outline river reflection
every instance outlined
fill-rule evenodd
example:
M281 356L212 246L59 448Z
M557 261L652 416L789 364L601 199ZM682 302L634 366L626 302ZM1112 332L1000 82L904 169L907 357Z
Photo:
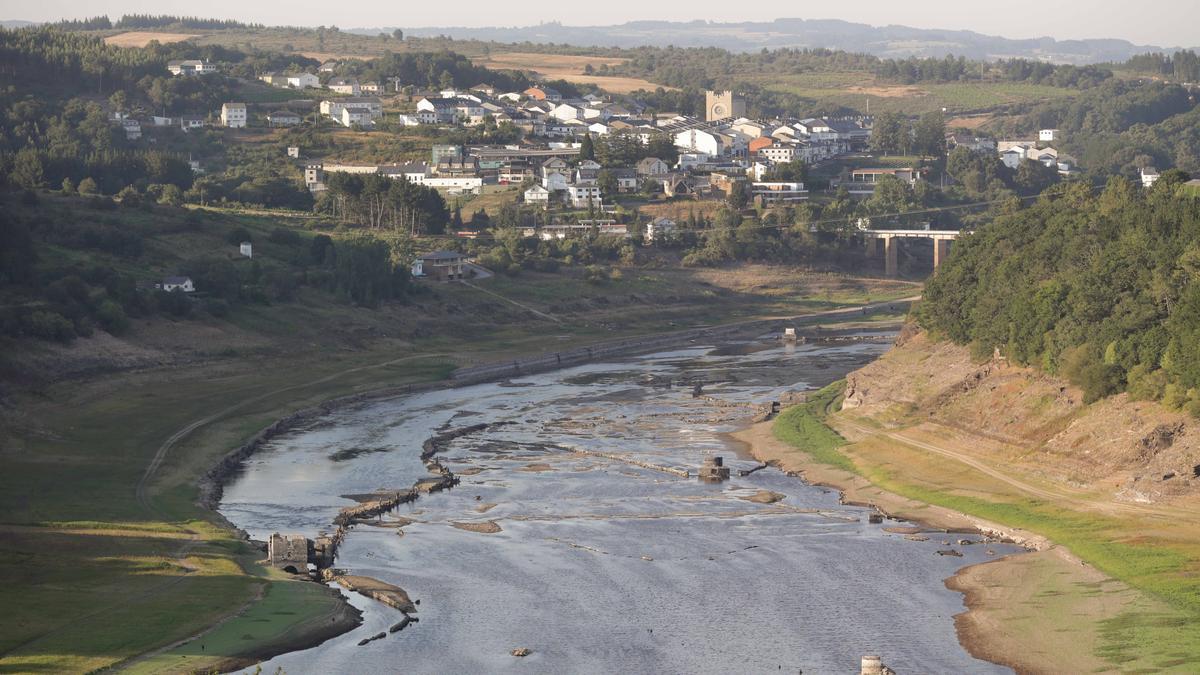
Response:
M358 648L357 640L388 628L400 615L384 606L354 599L366 611L364 626L313 649L277 657L263 667L292 673L623 672L854 672L862 654L879 653L897 672L1008 672L969 656L956 641L952 616L962 610L962 597L942 585L959 568L1016 550L996 545L960 547L964 558L940 557L941 534L919 543L867 522L865 509L839 505L836 494L767 468L742 478L736 471L754 467L724 436L781 393L821 386L885 352L889 334L868 334L866 340L787 346L768 341L694 347L464 388L427 393L338 412L272 441L227 489L221 512L258 539L278 530L316 535L355 494L408 487L428 473L418 457L422 441L440 429L489 422L509 423L457 439L438 458L463 481L452 491L423 497L389 516L414 521L403 528L356 526L341 547L337 567L400 585L421 602L418 625ZM706 456L722 454L735 475L725 483L706 484L672 471L697 469ZM518 646L533 651L523 659L509 655Z

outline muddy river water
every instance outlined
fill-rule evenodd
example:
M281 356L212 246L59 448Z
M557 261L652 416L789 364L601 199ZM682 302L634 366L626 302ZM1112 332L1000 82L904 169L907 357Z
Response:
M356 525L341 547L336 567L399 585L420 602L418 624L361 647L357 643L399 621L399 612L351 593L350 601L364 610L364 625L319 647L274 658L262 670L297 673L644 673L855 673L862 654L878 654L899 673L994 673L1008 670L970 657L956 640L952 616L963 610L962 597L942 585L959 568L1017 550L1003 545L956 546L964 558L937 555L947 534L916 542L867 522L868 509L839 505L838 495L770 468L738 477L757 463L726 437L768 401L824 385L886 351L891 335L871 332L863 340L784 345L769 340L697 346L474 386L429 392L341 410L273 440L226 489L221 512L258 540L276 531L318 534L355 493L406 489L429 473L419 457L422 442L440 429L490 422L508 422L455 440L438 458L462 480L460 486L402 506L382 520L413 520L403 528ZM709 484L653 466L695 471L710 455L722 455L734 474L728 482ZM747 499L762 490L783 496L772 504ZM532 650L524 659L509 655L518 646ZM702 396L692 395L695 382L704 382Z

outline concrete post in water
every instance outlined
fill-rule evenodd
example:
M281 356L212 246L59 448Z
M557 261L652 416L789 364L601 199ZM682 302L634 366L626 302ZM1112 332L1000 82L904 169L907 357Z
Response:
M882 663L881 657L874 655L867 655L862 657L860 675L895 675L894 671Z
M887 237L884 239L885 247L885 275L889 277L894 277L898 276L898 247L899 243L897 237Z

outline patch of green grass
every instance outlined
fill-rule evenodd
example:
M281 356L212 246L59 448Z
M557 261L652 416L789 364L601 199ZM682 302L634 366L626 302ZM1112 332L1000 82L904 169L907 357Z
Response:
M772 427L775 437L811 456L815 461L852 473L859 473L851 459L837 449L848 442L823 422L824 418L839 405L845 390L845 381L838 381L827 386L810 396L806 402L789 408L780 413Z

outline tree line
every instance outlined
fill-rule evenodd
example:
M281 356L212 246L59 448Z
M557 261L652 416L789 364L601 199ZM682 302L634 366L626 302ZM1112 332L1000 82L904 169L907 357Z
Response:
M1009 360L1061 375L1083 388L1086 402L1127 390L1134 398L1158 400L1200 415L1200 280L1200 200L1184 184L1186 173L1167 172L1146 192L1133 182L1114 176L1100 193L1079 182L1050 189L1033 206L1003 214L956 242L955 252L929 282L917 316L923 326L969 346L982 357L998 347Z

